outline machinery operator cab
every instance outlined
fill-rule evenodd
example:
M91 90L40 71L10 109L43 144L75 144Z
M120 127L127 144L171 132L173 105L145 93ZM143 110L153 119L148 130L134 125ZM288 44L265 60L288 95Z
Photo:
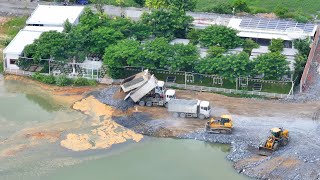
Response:
M165 85L164 81L157 81L157 86L155 88L155 94L159 94L160 97L163 97L165 93L165 88L164 83Z
M210 108L210 103L207 101L201 101L200 104L200 114L203 114L206 118L210 117L211 107Z
M169 89L168 89L165 94L165 101L167 102L173 99L176 99L175 92L175 90Z

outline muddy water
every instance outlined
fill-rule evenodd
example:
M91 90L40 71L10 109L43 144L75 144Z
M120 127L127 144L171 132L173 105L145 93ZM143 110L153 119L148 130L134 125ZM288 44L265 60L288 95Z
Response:
M130 179L145 180L152 179L156 180L169 179L181 179L185 180L202 179L246 179L234 171L230 162L226 161L225 157L229 149L229 145L216 145L193 140L187 140L165 139L145 137L141 142L137 143L131 141L121 144L113 146L109 149L103 150L95 150L80 152L75 152L62 148L59 142L68 132L76 132L80 133L88 130L88 117L79 112L73 111L68 105L62 105L57 102L49 95L39 89L20 81L4 81L0 74L0 179L14 180L19 179L31 180L44 179L52 180L61 179L75 180L96 179L114 179L118 180L125 179ZM27 138L26 134L34 130L58 131L62 133L60 139L46 139L36 140Z

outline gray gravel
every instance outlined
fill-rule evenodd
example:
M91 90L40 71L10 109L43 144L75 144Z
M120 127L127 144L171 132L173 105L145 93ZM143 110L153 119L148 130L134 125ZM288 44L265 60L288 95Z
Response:
M100 91L96 91L92 92L89 94L87 95L92 95L96 98L101 102L114 107L120 110L124 111L131 107L132 107L136 104L130 99L129 99L125 101L122 99L115 99L113 98L114 94L118 91L120 91L120 87L118 86L113 86L104 89Z

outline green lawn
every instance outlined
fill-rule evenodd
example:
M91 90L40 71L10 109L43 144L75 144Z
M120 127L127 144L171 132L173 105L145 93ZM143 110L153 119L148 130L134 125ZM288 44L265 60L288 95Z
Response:
M250 7L259 8L265 8L267 11L272 12L276 6L280 5L283 7L287 7L291 11L301 10L303 12L309 14L319 14L320 8L320 1L318 0L247 0L247 4L248 3ZM196 11L201 11L206 8L211 7L222 1L226 1L233 2L233 0L198 0Z

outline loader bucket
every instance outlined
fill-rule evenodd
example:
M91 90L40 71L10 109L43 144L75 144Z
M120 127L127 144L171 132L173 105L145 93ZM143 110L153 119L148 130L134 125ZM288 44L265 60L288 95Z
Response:
M264 156L270 156L274 151L271 149L264 147L260 146L259 149L258 154Z

